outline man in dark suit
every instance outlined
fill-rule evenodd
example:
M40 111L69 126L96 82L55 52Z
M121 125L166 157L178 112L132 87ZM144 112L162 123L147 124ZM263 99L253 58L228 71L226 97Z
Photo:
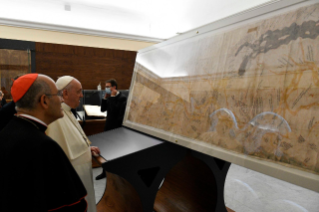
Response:
M101 108L101 112L107 112L107 116L104 131L106 131L114 129L122 126L122 124L125 112L125 109L127 101L127 97L124 95L119 91L118 92L118 87L117 83L115 79L111 79L106 81L105 85L105 89L106 93L103 99L102 98ZM96 177L96 180L102 179L106 177L104 170L101 174Z
M106 93L103 99L102 98L101 108L101 112L107 112L107 117L105 125L104 131L106 131L117 128L122 126L123 118L124 116L127 99L127 97L123 95L119 90L118 92L118 86L116 81L117 80L111 79L105 82L105 89Z
M61 105L62 100L61 95L58 91L53 80L45 75L35 74L27 74L18 78L13 84L11 91L12 98L16 105L17 113L0 132L0 164L1 168L0 181L0 211L11 212L22 211L45 212L49 211L64 212L87 212L87 204L84 198L87 194L82 182L63 151L55 141L44 134L48 124L63 116Z

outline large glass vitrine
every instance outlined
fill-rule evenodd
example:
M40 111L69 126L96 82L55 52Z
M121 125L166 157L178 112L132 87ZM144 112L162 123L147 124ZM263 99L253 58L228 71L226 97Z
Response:
M10 91L13 79L19 76L23 75L27 73L35 72L35 43L33 42L14 40L4 39L0 39L0 86L1 90L4 94L4 98L10 101L12 99Z
M20 50L4 49L0 49L0 86L5 98L8 99L12 99L10 89L11 89L12 81L15 77L23 75L31 72L31 52L28 48L28 50Z

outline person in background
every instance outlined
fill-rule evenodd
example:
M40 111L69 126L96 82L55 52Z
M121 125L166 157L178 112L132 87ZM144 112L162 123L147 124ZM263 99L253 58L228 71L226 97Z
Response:
M74 168L80 177L88 193L86 199L88 202L88 212L96 212L95 194L94 190L92 170L92 155L97 157L100 153L99 147L90 146L91 143L85 134L72 112L75 109L79 106L80 100L83 96L82 91L82 85L78 80L71 76L63 76L56 81L56 85L63 97L64 103L62 103L62 109L64 117L50 124L47 129L46 133L59 144L66 154Z
M15 104L12 100L11 102L7 104L0 108L0 131L7 125L14 116L14 115L16 112L15 108Z
M117 83L115 79L111 79L106 81L105 85L105 89L106 93L103 99L102 98L101 108L101 112L107 112L107 116L104 131L106 131L114 129L122 126L122 124L125 112L125 109L127 101L127 97L123 95L119 90L118 92L118 87ZM103 172L94 179L98 180L102 179L106 177L105 171L101 171Z
M14 81L11 90L11 94L16 107L17 115L13 117L0 132L0 164L1 168L0 181L0 211L10 212L25 211L43 212L47 211L66 212L83 212L87 211L87 203L84 198L87 194L84 185L61 148L57 143L45 134L48 125L57 119L63 117L63 113L61 109L62 98L55 85L53 80L47 76L39 74L27 74Z
M0 108L1 108L7 103L5 97L4 99L4 95L2 91L0 89Z
M106 93L101 103L101 112L107 112L107 117L104 130L105 131L111 130L122 126L123 118L125 113L125 109L127 100L127 97L123 95L119 90L118 92L118 87L117 83L115 79L111 79L106 81L105 85L105 89Z
M2 89L1 90L5 97L8 96L8 92L4 86L0 88ZM16 76L15 80L17 78Z
M9 122L14 115L15 113L16 115L15 105L14 101L12 101L7 104L3 104L0 108L0 131L5 127L8 122L9 124ZM20 76L16 76L13 80L13 81L18 79L19 77ZM3 97L2 101L5 101L5 95L3 95ZM4 89L6 88L2 87L3 90L6 90Z

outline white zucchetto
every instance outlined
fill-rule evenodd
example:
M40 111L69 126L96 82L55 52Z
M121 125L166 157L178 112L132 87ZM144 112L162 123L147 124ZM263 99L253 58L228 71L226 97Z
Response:
M65 76L58 78L58 80L56 82L57 89L60 90L64 89L73 79L77 80L73 77L71 76Z

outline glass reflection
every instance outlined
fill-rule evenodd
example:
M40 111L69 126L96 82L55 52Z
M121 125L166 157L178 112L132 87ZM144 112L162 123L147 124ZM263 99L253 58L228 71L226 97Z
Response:
M229 169L225 182L224 193L225 205L229 208L237 212L252 212L254 211L263 212L317 212L319 207L319 193L312 191L266 175L234 164L232 164Z

